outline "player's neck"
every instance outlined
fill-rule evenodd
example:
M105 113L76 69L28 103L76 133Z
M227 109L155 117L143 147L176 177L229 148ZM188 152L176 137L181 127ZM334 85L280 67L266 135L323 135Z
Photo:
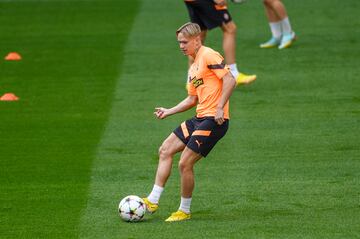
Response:
M192 55L193 59L195 59L199 51L202 46L201 44L200 46L196 48L194 54Z

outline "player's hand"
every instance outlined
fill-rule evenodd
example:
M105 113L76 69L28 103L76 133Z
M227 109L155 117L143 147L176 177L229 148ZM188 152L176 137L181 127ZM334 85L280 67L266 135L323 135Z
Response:
M219 125L222 125L225 121L224 116L224 112L222 108L218 108L216 114L214 118L215 122Z
M169 114L169 109L168 109L161 107L156 107L155 110L154 114L158 119L162 119L166 118Z
M220 6L225 6L227 4L226 0L213 0L215 4L216 4Z

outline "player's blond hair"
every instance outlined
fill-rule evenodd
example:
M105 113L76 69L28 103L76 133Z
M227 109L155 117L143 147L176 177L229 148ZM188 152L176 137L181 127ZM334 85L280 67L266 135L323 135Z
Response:
M189 22L181 26L176 32L176 36L178 36L179 33L181 33L186 37L192 38L193 37L199 36L201 32L200 26L198 24Z

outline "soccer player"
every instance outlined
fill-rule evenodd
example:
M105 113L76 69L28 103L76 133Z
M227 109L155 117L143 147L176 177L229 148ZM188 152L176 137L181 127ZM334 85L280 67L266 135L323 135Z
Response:
M296 38L295 32L292 30L290 22L284 4L279 0L263 0L263 2L265 9L272 35L271 39L264 43L259 45L262 48L269 48L278 47L279 49L283 49L287 48L292 45Z
M236 50L236 30L237 28L235 24L232 20L231 16L227 9L226 0L184 0L190 17L190 21L199 25L202 31L201 34L201 38L203 45L206 38L207 31L215 28L220 27L223 33L223 47L226 63L230 68L230 70L237 82L237 84L248 84L256 80L256 75L248 75L239 72L237 67L235 54ZM189 57L189 64L190 66L193 60Z
M202 45L201 36L201 30L199 25L194 23L186 23L176 31L177 39L181 50L185 55L193 57L194 61L189 70L189 79L188 96L182 101L172 108L156 107L154 113L158 119L164 119L171 115L185 111L197 105L196 112L196 116L181 123L165 140L162 144L159 150L159 161L154 184L152 191L144 200L146 204L148 212L153 213L158 209L159 200L171 171L173 161L173 157L176 153L181 152L181 156L178 164L181 177L181 202L178 210L165 220L169 222L191 219L190 208L194 186L194 173L193 168L195 163L199 161L202 157L206 157L218 141L224 136L227 131L229 123L229 99L233 90L236 86L236 82L227 65L225 65L223 57L217 52L209 48Z

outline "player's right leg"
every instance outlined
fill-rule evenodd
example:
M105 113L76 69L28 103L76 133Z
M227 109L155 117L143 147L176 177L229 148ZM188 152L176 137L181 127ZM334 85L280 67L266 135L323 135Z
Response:
M147 197L143 199L147 207L147 211L150 213L154 213L158 209L158 205L161 194L167 181L169 176L170 176L173 159L173 157L176 153L181 151L185 148L185 144L172 132L165 141L164 141L159 149L159 161L155 179L155 183L151 193Z
M155 184L164 187L169 176L171 172L172 160L174 155L179 152L183 150L185 148L185 144L173 133L172 132L159 148L159 160L158 167L156 175Z

